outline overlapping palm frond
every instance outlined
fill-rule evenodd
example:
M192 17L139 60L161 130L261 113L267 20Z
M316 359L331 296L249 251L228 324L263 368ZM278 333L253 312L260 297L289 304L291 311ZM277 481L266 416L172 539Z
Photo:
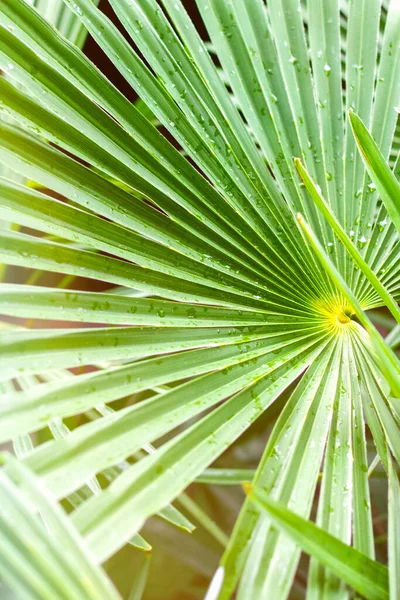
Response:
M23 0L2 0L0 7L0 67L8 76L0 79L0 105L7 119L1 123L0 161L38 185L30 187L3 177L0 181L0 218L18 225L18 230L0 229L0 260L5 264L64 275L61 287L6 281L0 285L0 311L4 316L1 343L0 441L12 440L21 465L9 460L1 473L1 493L9 504L0 526L11 582L29 598L49 597L56 587L60 598L70 598L74 585L82 598L116 597L96 563L102 563L129 543L148 551L151 547L139 534L146 520L156 514L188 532L194 527L172 502L176 499L200 518L183 491L222 455L285 391L288 395L251 483L254 491L245 501L207 598L229 599L236 589L238 600L289 597L302 549L311 553L307 598L351 598L349 584L365 596L395 599L400 582L397 550L400 446L399 373L395 329L387 345L364 312L386 306L398 320L400 241L398 230L398 107L400 103L400 3L375 0L195 0L209 39L201 39L181 0L108 0L127 35L123 35L92 0L66 0L65 13L75 20L50 23ZM389 573L374 562L375 554L366 439L370 432L389 480ZM77 25L84 26L140 98L141 106L132 105L77 48ZM316 522L326 540L336 537L319 562L318 545L304 546L283 519L309 519L314 502L317 506ZM71 546L84 547L82 565L62 560L35 515L44 508ZM340 552L352 544L354 564L373 565L380 578L371 588L351 571L328 569L344 562ZM28 533L10 526L12 511L18 511ZM83 289L82 278L104 282L101 291ZM261 503L279 507L281 528ZM131 594L141 597L147 562ZM226 538L205 515L203 522L221 542ZM41 558L30 550L37 534L45 551ZM18 580L22 567L31 563L30 579ZM54 504L57 499L70 506L68 516ZM49 441L37 443L44 428L51 432ZM46 321L42 328L32 328L32 319ZM79 416L68 429L63 418ZM94 587L79 587L81 576Z

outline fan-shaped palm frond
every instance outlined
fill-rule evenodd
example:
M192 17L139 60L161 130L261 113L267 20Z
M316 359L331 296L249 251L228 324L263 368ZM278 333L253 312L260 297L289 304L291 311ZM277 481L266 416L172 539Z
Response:
M56 28L23 0L2 0L0 7L0 66L8 77L0 77L1 130L0 161L36 184L0 179L0 218L19 227L0 229L0 256L3 263L63 275L59 285L7 280L0 287L0 312L5 316L1 339L0 441L12 440L21 465L8 459L0 476L6 505L1 531L9 582L30 598L115 597L95 563L102 563L128 543L149 551L150 546L139 534L146 520L156 514L188 532L194 527L172 503L176 499L224 545L226 535L182 493L194 480L232 483L250 475L254 492L245 500L207 597L225 600L237 590L237 599L288 598L303 549L312 554L306 598L351 598L346 582L368 598L396 598L400 580L397 553L399 489L396 467L400 461L399 361L395 353L397 329L386 344L366 312L386 305L399 324L400 285L398 216L398 107L400 103L400 5L398 0L305 0L195 0L209 38L202 38L180 0L108 0L125 34L90 0L68 0ZM204 471L286 392L286 398L255 473ZM366 437L370 432L389 479L389 574L376 562ZM133 105L76 47L82 43L80 23L90 34L140 98L141 106ZM368 579L357 578L356 565L373 565L380 580L368 590ZM35 514L49 515L58 535L46 534ZM146 560L130 597L140 598L147 570ZM104 282L99 291L87 291L80 278ZM65 534L69 550L64 565L57 545ZM311 530L322 536L311 545L302 541ZM347 571L340 552L352 544ZM55 504L56 498L69 506L67 517ZM317 529L308 522L315 501ZM306 529L291 538L293 523ZM37 536L44 553L31 551ZM69 555L75 544L83 563ZM46 321L41 328L32 327L32 318ZM15 514L25 529L10 525ZM25 579L19 577L28 563L32 567ZM63 419L77 416L67 428Z

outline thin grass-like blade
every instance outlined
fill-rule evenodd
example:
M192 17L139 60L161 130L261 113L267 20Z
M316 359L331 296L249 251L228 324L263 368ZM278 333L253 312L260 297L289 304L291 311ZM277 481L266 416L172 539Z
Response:
M400 184L386 162L373 138L360 118L354 112L350 111L349 117L358 146L366 167L371 178L375 184L384 203L388 213L398 231L400 232Z
M298 159L294 159L298 171L311 197L326 219L354 261L366 277L381 299L384 304L388 307L396 321L400 324L400 310L398 305L390 294L381 283L373 271L362 257L348 236L339 222L331 211L306 170Z
M368 600L380 600L389 599L388 572L386 567L342 542L319 527L297 515L281 503L274 500L256 487L249 487L249 496L261 510L265 510L275 525L292 539L305 551L318 559Z
M399 524L400 502L400 486L398 476L391 459L389 459L389 492L388 501L389 513L388 536L389 569L390 591L390 600L396 600L400 594L400 530Z
M370 335L379 359L380 367L389 381L396 398L400 398L400 362L394 353L384 341L382 337L369 318L363 311L357 299L327 255L318 240L303 219L300 214L298 218L300 225L322 264L334 282L339 288L351 306L353 310Z

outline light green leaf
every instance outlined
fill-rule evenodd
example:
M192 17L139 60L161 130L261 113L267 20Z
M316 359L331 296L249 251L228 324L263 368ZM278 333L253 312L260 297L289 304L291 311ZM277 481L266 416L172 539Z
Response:
M340 370L340 348L332 341L312 364L285 406L273 431L258 467L254 482L271 492L283 501L293 503L304 516L308 516L317 481L334 403L336 399ZM250 503L246 500L236 524L228 548L220 561L226 573L219 598L229 598L241 576L239 592L244 599L247 592L256 597L266 590L273 590L277 597L285 597L289 590L296 570L299 554L295 546L272 530ZM298 487L296 481L304 476L312 485ZM277 564L283 576L277 581L275 577Z
M141 563L139 569L135 571L133 583L128 599L129 600L142 600L148 576L150 566L151 556L150 554L144 554L141 558Z
M312 199L320 210L337 236L360 269L364 274L383 302L391 312L396 321L400 324L400 311L398 305L390 294L381 283L373 271L363 259L349 238L341 225L329 208L316 186L299 160L295 159L296 167Z
M256 487L250 488L248 493L250 498L260 509L265 511L277 527L299 545L301 549L315 557L325 565L368 600L383 600L389 598L388 579L388 573L387 568L339 540L335 537L290 510L283 504L274 500Z
M308 357L319 350L319 345L310 342L302 347L294 347L285 352L276 360L274 352L229 368L204 375L164 393L124 409L77 429L69 436L68 443L60 441L44 445L28 458L35 471L42 473L51 489L60 496L76 488L90 475L116 463L134 452L146 443L154 441L178 425L199 414L224 399L266 378L274 390L273 382L284 380L284 373L293 369L292 365L297 361L303 366ZM80 456L79 464L74 460L78 452ZM76 466L71 469L72 462Z
M51 415L61 417L87 410L101 402L110 402L150 388L215 370L220 370L240 364L281 346L281 341L275 342L261 340L242 346L230 345L189 351L183 356L179 353L171 354L117 367L113 367L92 373L71 377L67 380L43 384L32 390L5 395L1 410L4 427L1 434L8 437L11 432L8 428L12 425L14 432L30 431L44 425ZM286 342L290 343L292 334Z
M400 553L399 544L400 536L398 515L400 510L400 487L399 480L392 461L389 457L389 489L388 504L389 512L388 535L389 570L390 590L390 600L394 600L400 595Z
M211 469L206 469L201 475L196 478L196 482L205 484L226 485L239 485L253 480L255 474L255 470L249 469L223 469L213 468Z
M319 332L320 328L316 323L315 328L305 332L300 328L276 324L273 329L267 325L251 327L197 328L193 331L191 328L131 327L92 328L35 330L19 330L15 332L0 333L0 345L4 369L1 378L10 378L16 374L26 374L55 369L91 364L101 361L131 360L153 355L205 347L214 347L239 344L274 337L277 330L287 328L288 334L283 339L290 343L290 333L299 331L301 337L304 332L306 337ZM246 350L247 346L241 346L236 351ZM277 347L286 345L279 343Z
M94 323L157 326L164 327L221 327L245 325L282 325L291 319L289 315L280 317L263 311L237 310L226 308L164 301L156 298L133 298L110 293L102 293L75 291L33 286L2 284L0 288L0 312L8 316L57 320L62 312L63 321ZM305 317L304 324L308 323Z
M353 112L349 112L349 117L358 146L368 172L378 191L384 203L388 213L398 231L400 232L400 184L387 164L377 145L360 118Z
M221 453L223 449L241 434L279 394L315 356L315 352L308 354L293 368L285 369L285 374L274 382L264 378L234 396L200 421L163 446L159 451L146 458L119 478L111 488L76 512L74 522L86 537L91 548L104 557L123 544L126 537L141 527L143 520L163 505L177 495ZM104 528L113 534L104 537Z
M324 267L347 301L350 305L352 310L370 335L379 360L380 367L390 383L394 394L398 398L400 398L400 362L392 350L384 341L382 337L369 318L363 311L357 299L327 255L318 240L305 222L300 214L298 220L302 229L307 237L315 252Z
M116 600L120 597L104 573L95 563L91 554L86 548L77 532L63 511L54 501L28 469L9 455L3 455L2 459L5 465L0 472L0 492L2 505L0 542L2 549L1 573L4 578L14 586L27 598L58 598L74 600L97 600L108 598ZM18 522L18 532L14 529ZM38 514L43 520L39 521Z

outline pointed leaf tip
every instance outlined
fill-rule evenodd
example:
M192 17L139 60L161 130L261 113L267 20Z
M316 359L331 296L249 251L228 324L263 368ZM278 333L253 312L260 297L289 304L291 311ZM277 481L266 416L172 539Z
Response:
M296 214L296 218L300 225L303 226L305 225L305 220L303 215L300 212Z
M242 487L244 491L247 496L250 496L253 490L253 487L251 483L249 482L243 482L242 485Z

